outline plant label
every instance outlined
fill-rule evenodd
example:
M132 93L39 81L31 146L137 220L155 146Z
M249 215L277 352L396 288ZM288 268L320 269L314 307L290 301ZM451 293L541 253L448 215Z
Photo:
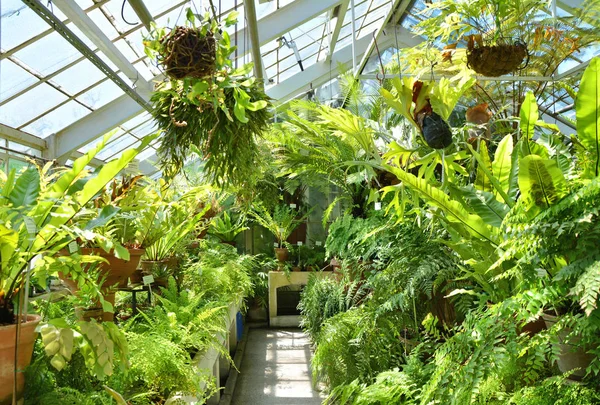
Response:
M296 204L292 203L290 204L290 208L294 209L298 206Z
M24 217L24 221L27 231L30 235L35 235L37 231L37 227L34 221L31 217Z
M302 148L300 149L299 150L300 155L304 156L308 156L309 155L309 151L305 149Z
M153 283L154 281L154 279L152 275L146 275L148 276L143 276L142 280L144 285L149 285Z
M298 246L302 246L303 244L303 242L299 241L297 243Z
M70 253L76 253L78 250L78 246L76 241L73 241L68 244L68 249Z
M316 241L315 244L317 246L322 246L322 242L320 241Z
M274 242L273 245L276 249L278 246L279 246L277 242Z
M374 209L377 211L381 210L382 206L381 202L375 202L374 205Z
M285 229L284 228L280 228L278 229L279 233L283 234L285 231Z

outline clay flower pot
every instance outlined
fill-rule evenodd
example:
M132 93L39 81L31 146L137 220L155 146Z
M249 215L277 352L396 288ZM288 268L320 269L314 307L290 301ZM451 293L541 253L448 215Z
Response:
M14 379L15 359L15 344L17 328L17 324L0 326L0 405L9 405L12 403ZM37 334L35 330L41 319L39 315L27 315L27 322L21 324L19 337L17 361L17 397L21 398L23 394L25 381L23 370L30 364L33 351L34 344Z
M286 248L275 248L275 252L277 260L281 263L285 263L287 261L289 254L289 250Z
M120 288L126 287L129 276L134 273L140 261L141 256L145 253L145 249L128 249L130 256L130 260L126 261L118 258L113 255L97 249L89 248L82 248L81 250L83 255L90 255L94 254L100 256L108 261L108 263L100 263L100 271L107 276L103 286L110 287L116 284Z
M567 336L571 333L571 330L567 328L563 328L558 334L559 343L558 346L560 354L557 361L559 369L563 374L577 368L568 378L574 380L580 380L586 375L586 369L593 360L594 356L586 352L586 348L577 345L579 342L579 337L571 338L568 344L565 340ZM550 314L544 313L543 318L547 329L552 328L559 318Z

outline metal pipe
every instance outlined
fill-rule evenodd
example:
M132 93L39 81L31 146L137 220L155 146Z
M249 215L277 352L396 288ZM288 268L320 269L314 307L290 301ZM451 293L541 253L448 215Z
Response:
M264 88L263 68L260 50L260 46L257 17L255 5L255 0L249 0L244 2L244 7L245 7L248 25L248 30L250 35L250 39L252 47L252 57L254 64L254 74L256 78Z
M521 82L532 81L543 82L547 82L556 81L556 77L536 76L501 76L497 77L475 76L476 79L480 81L500 81ZM363 74L359 75L359 79L365 80L369 80L378 79L377 74ZM386 79L397 77L414 77L414 75L408 74L403 74L401 75L386 75ZM432 78L436 81L442 78L451 78L454 76L441 75L437 75Z
M356 58L356 38L355 15L355 7L354 0L350 0L351 8L351 16L352 22L351 20L352 36L352 71L355 76L356 74L356 65L357 67Z

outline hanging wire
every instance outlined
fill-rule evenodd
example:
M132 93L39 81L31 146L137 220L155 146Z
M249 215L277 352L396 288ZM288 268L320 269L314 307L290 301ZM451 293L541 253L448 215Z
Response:
M131 23L125 18L124 11L127 0L123 0L121 10L121 17L122 19L127 25L134 26L138 25L140 23Z
M393 27L394 31L395 40L396 46L396 55L399 72L398 70L398 73L401 79L402 77L402 71L400 59L400 49L397 31L397 26L398 22L396 19L396 15L397 9L394 9L394 19L395 23Z
M381 56L381 55L377 42L377 40L375 32L373 34L373 38L376 50L378 55L378 59L380 64L381 70L381 76L380 78L379 73L380 72L376 73L376 78L382 86L386 77L385 70Z

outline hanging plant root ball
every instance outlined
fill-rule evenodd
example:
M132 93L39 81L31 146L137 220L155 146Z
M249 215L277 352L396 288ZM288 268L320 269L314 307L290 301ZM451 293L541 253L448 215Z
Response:
M161 62L165 69L167 74L172 78L180 80L186 77L203 78L208 76L212 76L216 68L216 42L212 31L203 36L199 29L182 26L177 26L167 35L163 38L162 43L164 47L161 53Z
M511 73L521 68L528 55L527 47L525 43L518 41L513 44L499 44L491 46L482 46L474 47L467 51L467 66L479 74L490 77L497 77Z
M452 144L452 133L448 123L443 120L441 116L434 112L430 111L420 117L420 123L423 136L428 146L435 149L443 149Z

